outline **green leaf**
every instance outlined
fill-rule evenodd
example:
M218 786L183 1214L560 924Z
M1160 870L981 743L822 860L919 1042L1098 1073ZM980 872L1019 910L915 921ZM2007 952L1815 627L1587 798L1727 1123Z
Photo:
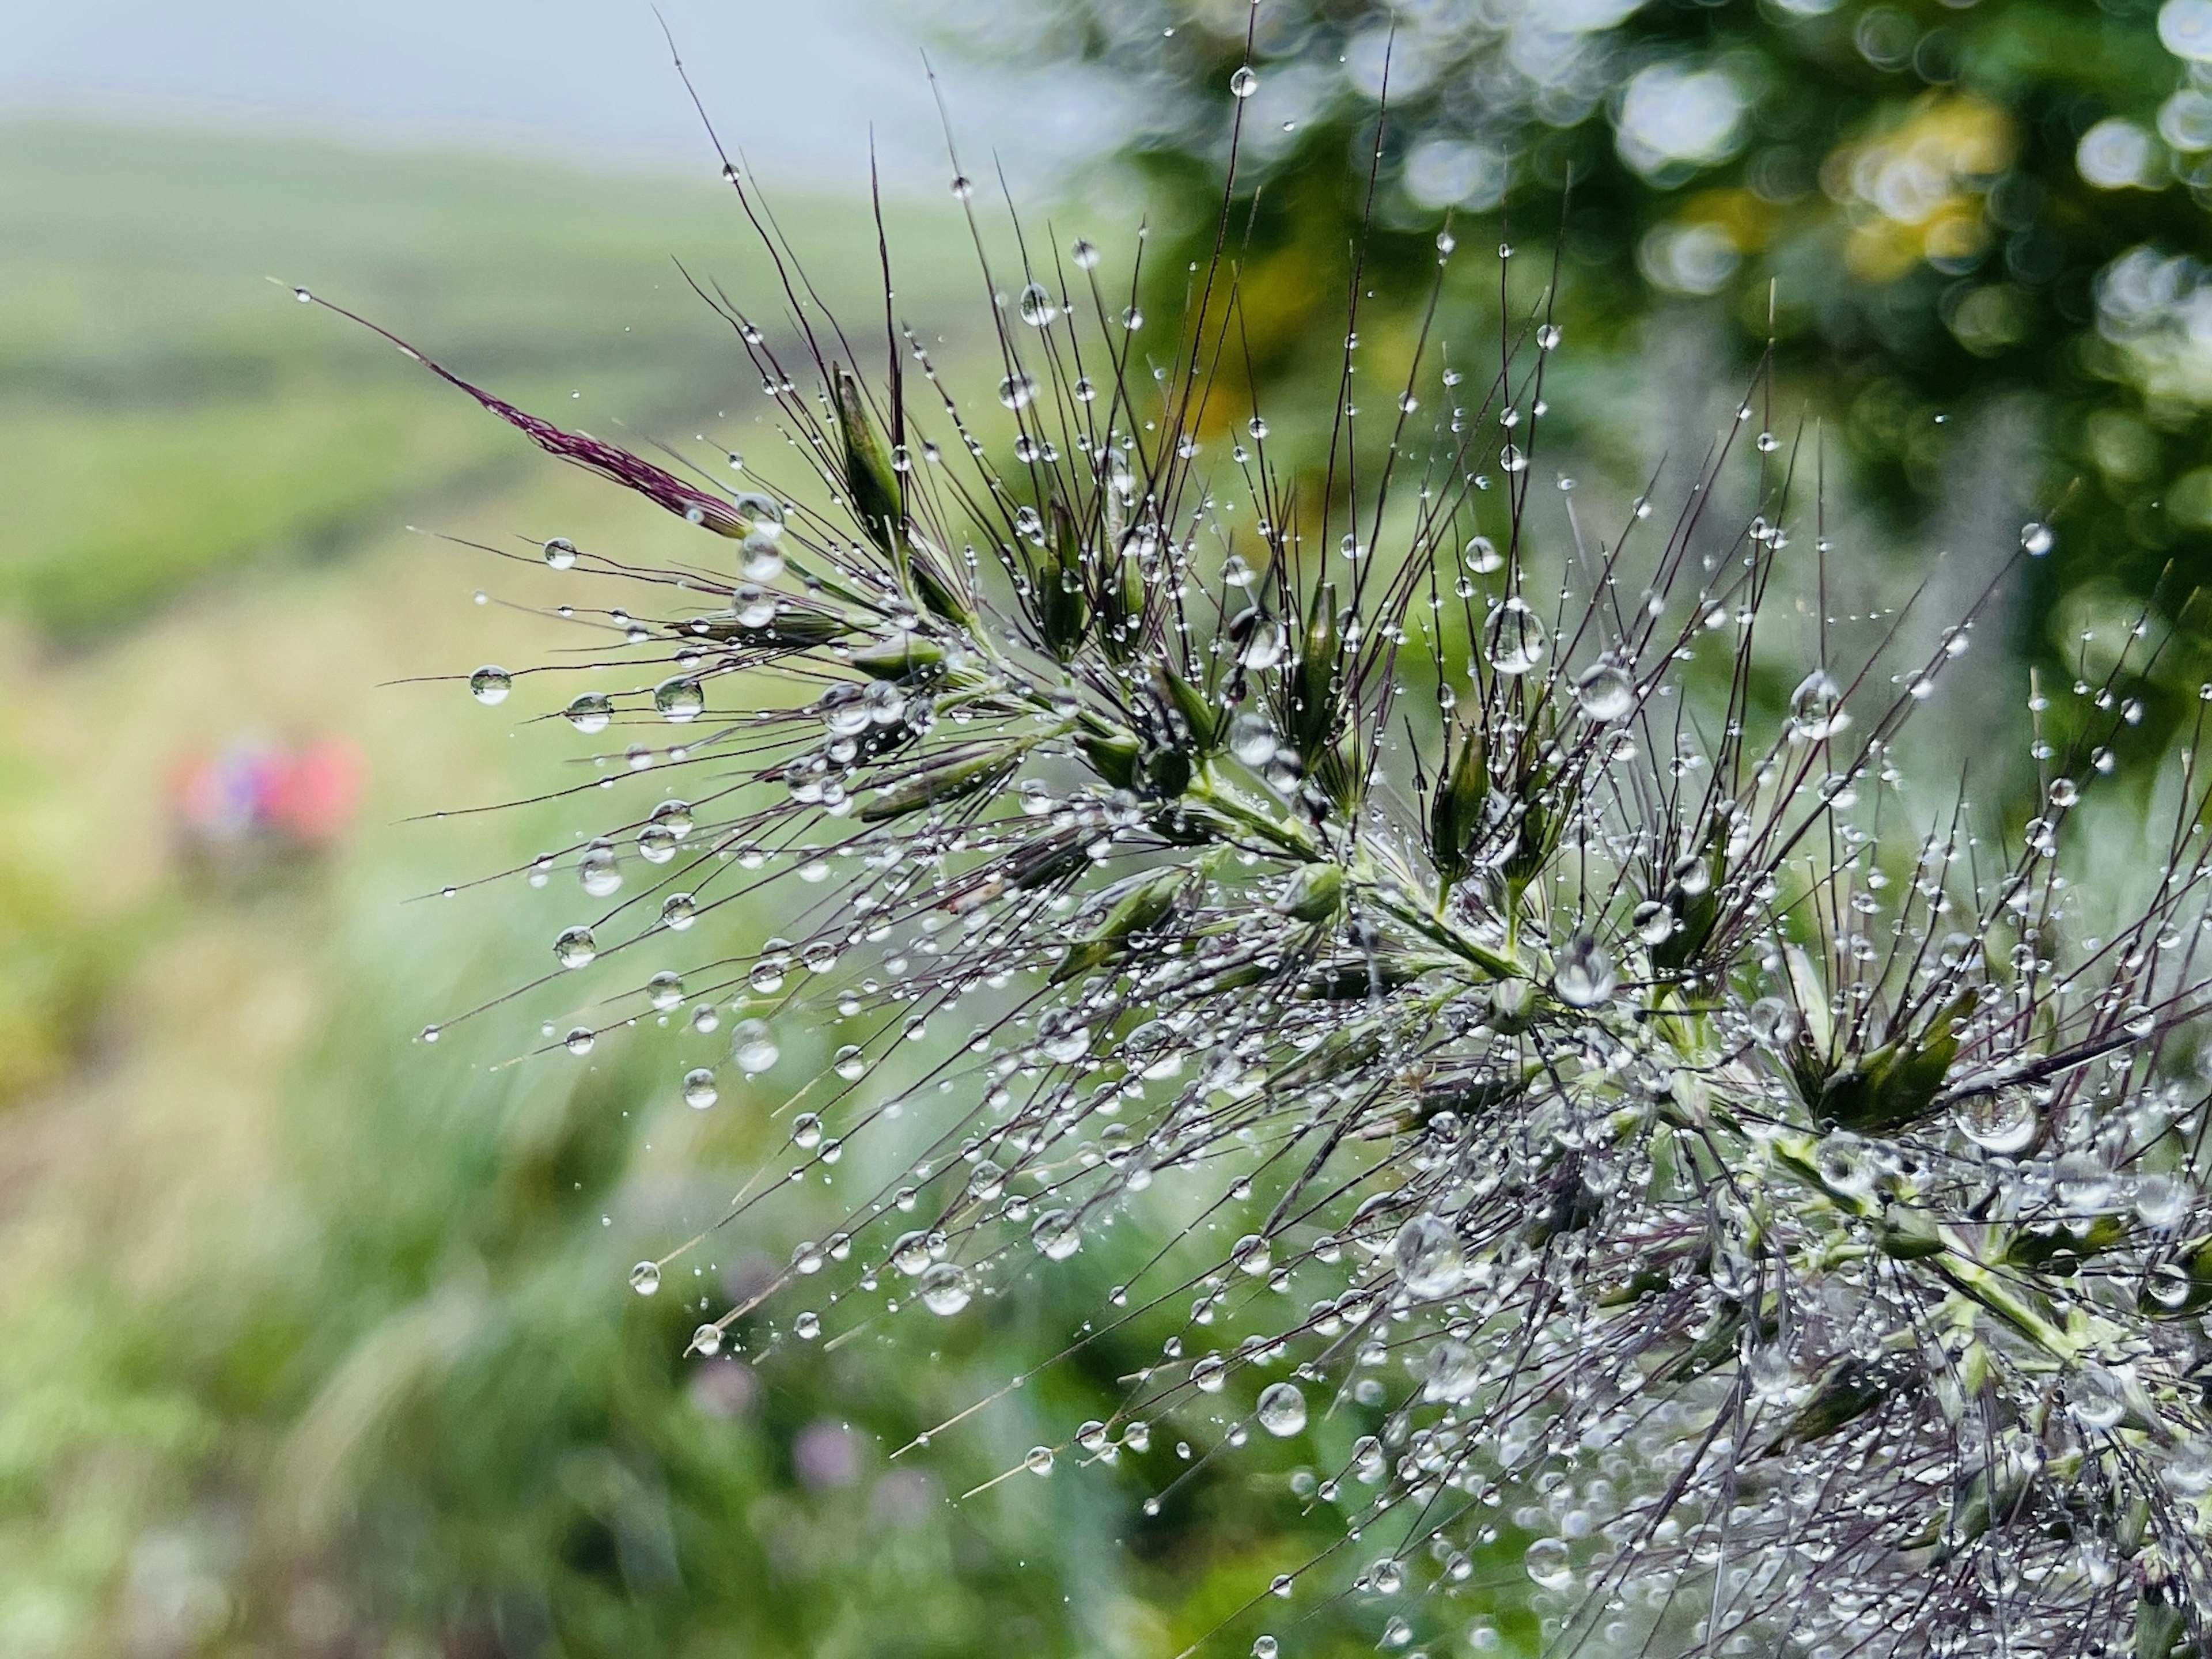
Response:
M1070 945L1049 978L1055 985L1125 956L1131 936L1149 933L1172 911L1178 898L1189 884L1190 874L1180 867L1137 876L1101 896L1110 902L1096 926L1083 939Z

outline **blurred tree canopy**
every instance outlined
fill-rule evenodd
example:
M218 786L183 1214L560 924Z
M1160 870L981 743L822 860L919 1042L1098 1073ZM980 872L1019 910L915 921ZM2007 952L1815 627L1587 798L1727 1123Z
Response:
M1901 527L1918 522L1947 489L1946 453L1973 413L2006 401L2029 409L2045 471L2024 494L2057 507L2056 555L2037 568L2033 617L2092 578L2144 596L2171 564L2170 611L2212 550L2212 0L1062 0L1045 8L947 6L947 24L974 50L1011 59L1086 64L1125 95L1127 159L1182 218L1154 280L1176 290L1213 240L1235 117L1243 114L1230 222L1243 249L1253 378L1264 387L1340 355L1345 250L1364 237L1368 306L1410 312L1435 280L1437 228L1449 210L1462 241L1506 234L1541 261L1559 235L1561 313L1583 341L1627 346L1659 308L1703 301L1747 359L1774 337L1782 370L1838 423L1862 481Z

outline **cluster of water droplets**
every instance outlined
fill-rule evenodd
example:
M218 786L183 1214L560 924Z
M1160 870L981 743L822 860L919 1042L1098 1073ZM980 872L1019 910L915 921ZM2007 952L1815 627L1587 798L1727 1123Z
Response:
M1391 414L1432 464L1417 515L1301 524L1284 481L1239 440L1236 484L1200 471L1200 386L1136 376L1085 397L1073 344L1124 342L1141 315L1037 272L1010 291L993 428L972 428L922 349L903 343L950 432L826 365L821 397L802 397L757 331L740 334L830 506L750 490L683 514L721 537L722 564L683 576L550 540L553 569L648 587L654 607L567 611L618 641L555 711L581 738L644 732L577 799L619 803L524 878L570 872L588 911L552 939L554 979L607 1013L547 1044L587 1055L607 1029L644 1026L685 1107L770 1113L783 1147L732 1212L747 1229L808 1224L773 1285L700 1323L689 1351L719 1362L882 1321L956 1321L1084 1250L1133 1264L1096 1322L1158 1344L1116 1410L1029 1453L1012 1474L1119 1465L1159 1495L1228 1454L1298 1459L1291 1490L1382 1553L1352 1583L1391 1650L1452 1630L1474 1652L1499 1644L1502 1606L1562 1646L1796 1654L2057 1652L2063 1632L2204 1627L2212 1442L2203 1396L2212 1259L2193 1019L2203 1011L2203 787L2183 778L2166 865L2131 914L2093 935L2063 848L2111 737L2070 738L2026 832L2005 836L1907 811L1899 737L1963 641L1887 672L1885 640L1830 637L1814 665L1757 654L1761 594L1796 564L1775 444L1746 445L1761 512L1722 558L1698 509L1656 532L1640 498L1605 543L1533 569L1542 364L1560 337L1540 309L1486 390L1425 363ZM883 1146L892 1178L836 1185L833 1225L802 1203L855 1147ZM1128 1221L1205 1215L1157 1255L1121 1250ZM2075 724L2127 724L2126 653ZM488 665L467 683L491 707L538 683ZM680 1251L634 1268L632 1288L655 1296ZM1321 1568L1261 1587L1295 1600ZM1728 446L1690 494L1710 502Z

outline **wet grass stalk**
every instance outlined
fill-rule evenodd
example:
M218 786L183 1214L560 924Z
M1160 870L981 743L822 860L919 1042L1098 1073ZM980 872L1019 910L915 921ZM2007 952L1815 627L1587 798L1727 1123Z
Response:
M1354 1419L1369 1429L1298 1491L1343 1516L1343 1547L1253 1595L1286 1625L1334 1594L1425 1595L1382 1630L1386 1646L1478 1611L1468 1643L1495 1644L1494 1610L1527 1602L1551 1651L1807 1654L2201 1654L2212 1638L2212 1424L2207 1412L2212 1210L2205 1194L2206 836L2201 729L2170 766L2129 915L2069 850L2149 664L2148 628L2067 701L2064 742L2039 737L2039 809L2008 824L1998 800L1929 805L1901 762L1908 723L1960 665L1971 612L1908 658L1900 617L1830 617L1830 550L1759 381L1668 514L1644 493L1601 539L1534 483L1554 325L1540 275L1516 301L1501 248L1497 344L1459 354L1433 306L1400 394L1360 413L1356 279L1340 393L1326 409L1230 409L1243 327L1233 224L1176 326L1148 328L1088 242L1031 244L1001 273L977 236L1000 359L995 400L975 420L890 307L862 347L820 307L749 174L724 174L784 277L768 322L701 283L775 404L808 489L744 489L557 428L435 369L550 452L628 487L705 532L694 561L648 566L557 538L525 554L569 572L601 646L527 672L587 682L559 712L582 734L631 733L628 763L563 793L590 838L511 876L577 881L596 910L555 941L546 979L592 978L607 1018L552 1044L585 1054L609 1026L737 1016L725 1061L683 1077L693 1105L776 1065L794 1027L831 1026L843 1045L726 1219L747 1217L868 1141L906 1147L899 1170L753 1298L698 1328L694 1352L825 1340L884 1321L947 1319L1080 1251L1158 1185L1193 1218L1073 1340L1173 1317L1118 1411L1029 1455L1028 1471L1152 1457L1155 1422L1219 1453ZM797 936L740 952L716 939L788 882ZM1783 592L1814 596L1817 649L1784 648ZM471 686L496 702L519 677L487 666ZM697 1240L635 1270L641 1292Z

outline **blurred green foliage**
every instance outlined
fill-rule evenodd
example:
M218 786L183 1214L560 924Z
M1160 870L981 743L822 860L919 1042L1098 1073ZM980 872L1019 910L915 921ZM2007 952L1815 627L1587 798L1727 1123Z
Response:
M2212 9L2196 0L1066 0L1041 7L962 3L936 9L942 27L994 62L1082 64L1121 95L1130 129L1125 152L1179 234L1152 263L1161 314L1175 314L1189 264L1211 252L1228 174L1232 121L1242 118L1229 216L1244 317L1229 366L1267 391L1313 394L1336 370L1350 250L1360 250L1364 340L1409 331L1437 276L1436 233L1449 214L1462 248L1446 291L1445 330L1496 302L1490 248L1508 237L1522 252L1523 289L1559 259L1559 312L1571 342L1623 354L1716 321L1744 368L1774 338L1791 426L1801 403L1827 416L1866 491L1902 530L1925 522L1958 486L1954 455L1982 413L2024 411L2033 445L2015 459L2027 514L2055 510L2056 552L2033 572L2027 644L2045 652L2065 594L2090 582L2179 610L2212 547ZM1232 77L1249 62L1257 88L1232 97Z

